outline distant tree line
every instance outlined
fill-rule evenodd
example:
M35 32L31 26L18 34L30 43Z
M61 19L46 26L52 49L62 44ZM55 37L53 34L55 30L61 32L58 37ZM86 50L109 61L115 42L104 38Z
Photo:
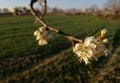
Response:
M107 1L104 6L102 10L98 13L98 17L105 18L105 19L108 18L117 19L115 18L120 18L120 0L107 0Z
M107 0L107 2L105 3L103 8L99 9L99 7L95 4L94 4L91 6L87 8L83 11L80 9L73 8L69 9L63 9L56 7L51 8L51 7L48 6L47 9L47 14L55 14L70 15L87 15L91 14L93 15L97 15L98 17L105 18L111 17L116 18L120 17L120 0ZM24 15L29 14L30 14L30 9L26 7L24 7L18 6L20 7L15 7L11 10L10 10L7 8L0 9L0 13L7 14L13 14L14 16L17 15L26 14ZM35 8L35 11L39 14L41 9L37 8Z
M0 13L10 13L10 10L7 8L2 8L4 9L0 9Z

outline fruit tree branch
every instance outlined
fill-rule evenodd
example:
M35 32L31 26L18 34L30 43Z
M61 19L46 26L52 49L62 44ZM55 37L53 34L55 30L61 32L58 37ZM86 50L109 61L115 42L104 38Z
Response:
M74 37L74 36L67 34L60 30L52 27L46 24L44 20L43 19L43 18L46 13L47 7L46 3L47 5L47 1L45 0L31 0L30 4L30 8L31 12L35 18L36 18L39 23L40 23L45 27L46 27L47 30L50 30L55 32L61 35L62 35L74 44L75 42L79 42L82 43L82 40L79 39ZM35 13L35 11L33 7L34 3L39 1L41 3L42 1L43 5L42 8L43 6L43 11L41 13L41 17L39 17L39 15Z

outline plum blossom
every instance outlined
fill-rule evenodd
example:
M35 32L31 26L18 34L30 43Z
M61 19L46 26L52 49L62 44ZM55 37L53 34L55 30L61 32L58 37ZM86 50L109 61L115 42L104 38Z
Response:
M93 58L93 57L95 54L96 44L93 43L96 41L94 37L95 36L90 36L92 37L88 37L84 40L83 44L81 43L74 44L76 45L73 47L73 51L77 56L78 57L80 62L83 62L81 61L85 62L85 64L91 63L90 62Z
M108 50L106 46L107 43L109 42L108 39L104 39L105 34L106 36L107 31L108 30L104 29L101 31L101 35L100 36L102 37L101 41L97 41L99 40L93 36L92 36L85 38L83 43L76 43L73 47L73 51L76 55L77 56L79 61L82 62L82 61L86 64L90 63L93 59L93 58L97 60L98 57L102 55L105 55L106 54Z
M77 56L79 61L82 62L82 61L86 63L84 64L88 64L90 61L91 60L92 60L94 50L93 52L92 49L89 48L84 46L83 44L79 43L78 43L73 47L73 51Z
M38 31L37 29L34 33L34 36L36 36L36 40L38 40L38 44L41 45L45 45L49 42L46 41L52 37L52 36L53 35L49 34L45 27L40 27Z

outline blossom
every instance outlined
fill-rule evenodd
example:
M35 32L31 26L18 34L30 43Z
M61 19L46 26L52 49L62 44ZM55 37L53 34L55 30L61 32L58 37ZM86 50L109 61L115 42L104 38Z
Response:
M80 62L82 62L82 61L86 64L90 63L91 59L92 61L94 57L96 59L101 55L103 55L107 53L105 52L109 50L106 48L106 44L108 43L108 39L104 39L101 41L97 41L97 40L94 36L90 36L90 37L85 38L83 43L76 43L74 47L73 46L73 51L77 56L78 57Z
M47 44L47 40L43 39L42 41L42 39L38 41L40 42L37 44L42 45L46 45Z
M108 39L104 39L103 38L102 43L106 44L109 43Z
M74 45L76 46L73 47L73 51L77 56L78 57L80 62L82 62L82 61L86 63L84 64L88 64L90 61L90 59L91 61L94 54L94 49L92 49L88 47L87 48L84 44L78 43Z
M37 29L34 33L34 36L36 36L36 40L40 41L39 42L38 44L41 45L46 45L47 44L47 40L51 38L53 36L47 33L49 32L44 28L46 27L40 27L38 31Z
M84 41L84 45L88 47L96 48L96 41L97 41L94 36L89 36L91 37L87 37Z
M101 29L101 36L102 38L105 37L106 33L107 35L107 29L103 29L102 31Z

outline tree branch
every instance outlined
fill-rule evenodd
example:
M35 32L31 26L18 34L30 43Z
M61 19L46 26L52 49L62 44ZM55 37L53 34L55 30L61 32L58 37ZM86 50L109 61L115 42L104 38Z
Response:
M79 42L82 43L82 40L79 39L74 37L74 36L67 34L58 29L52 27L47 25L43 20L44 19L41 19L38 15L37 13L36 15L34 8L33 7L34 3L38 1L38 0L31 0L30 6L31 12L33 15L38 21L40 23L45 27L46 27L46 29L53 31L61 35L62 35L70 41L71 41L73 45L75 42ZM41 17L43 18L46 13L47 7L46 3L47 5L47 1L45 0L39 0L41 1L44 3L43 9L44 9L44 11L42 11L42 13Z

